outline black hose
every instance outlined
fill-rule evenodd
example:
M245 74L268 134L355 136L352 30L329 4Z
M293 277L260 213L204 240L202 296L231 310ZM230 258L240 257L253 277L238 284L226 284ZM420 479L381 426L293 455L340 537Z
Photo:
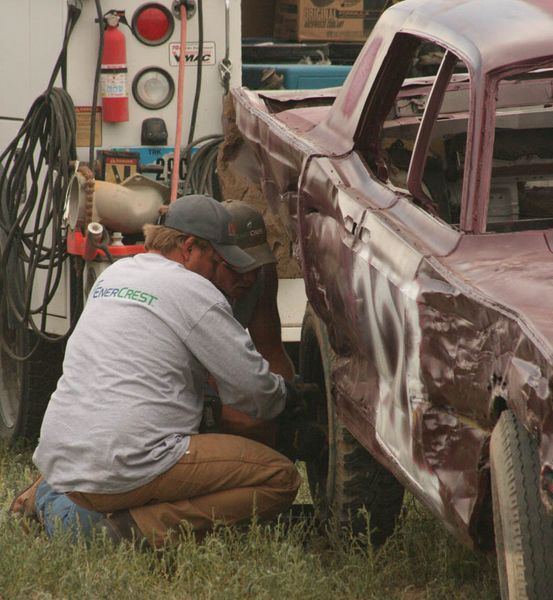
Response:
M63 275L63 265L67 256L63 214L66 195L73 173L71 163L76 160L76 130L74 106L70 97L65 90L53 86L60 72L65 85L65 67L67 47L71 34L80 14L80 9L70 4L62 49L55 65L46 91L34 101L16 136L0 156L0 312L1 320L0 343L4 352L19 360L25 360L31 356L42 339L61 342L68 336L54 336L46 333L46 315ZM13 331L19 328L37 333L35 346L25 355L18 354L13 345ZM41 273L40 284L35 285L36 277Z
M60 71L62 71L62 85L63 89L66 89L66 60L68 43L73 30L81 14L81 10L82 9L70 4L68 7L68 12L63 41L61 50L51 75L47 88L48 91L53 88L56 79Z
M101 65L104 43L104 19L103 12L100 0L95 0L95 4L97 13L97 18L99 29L99 47L98 51L94 82L91 112L90 139L89 142L89 165L92 170L94 170L94 156L95 142L96 124L99 82L101 73Z

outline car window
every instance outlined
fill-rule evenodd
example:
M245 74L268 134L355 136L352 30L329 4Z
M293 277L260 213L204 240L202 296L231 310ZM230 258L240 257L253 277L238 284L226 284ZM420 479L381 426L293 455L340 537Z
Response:
M492 170L487 213L487 231L517 231L533 229L553 228L553 106L552 102L553 70L541 69L499 80L496 97L494 140L492 162Z
M430 94L447 52L444 48L412 35L397 34L369 97L361 124L356 136L356 148L375 177L387 185L409 193L415 203L450 224L459 225L464 171L463 165L466 141L470 100L470 77L462 60L449 53L449 70L443 74L443 90L434 107L435 114L425 116ZM414 150L423 119L430 119L426 124L428 140L424 147L424 158L418 161L419 185L408 185L408 174L412 164Z

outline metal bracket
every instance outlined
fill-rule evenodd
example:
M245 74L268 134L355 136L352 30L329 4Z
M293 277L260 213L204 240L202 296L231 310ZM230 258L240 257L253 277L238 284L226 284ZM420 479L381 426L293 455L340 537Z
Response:
M112 9L103 15L103 21L105 26L110 25L108 26L117 27L119 23L126 25L130 28L130 26L126 18L125 10ZM99 18L95 18L95 23L99 22Z
M196 0L174 0L172 6L172 10L175 17L180 20L181 19L180 12L180 8L182 4L186 7L187 15L187 20L195 16L196 10Z
M226 94L229 92L232 67L231 60L224 59L219 62L218 67L220 79L223 86Z
M229 93L232 64L230 60L230 0L225 0L225 57L220 61L218 66L220 78L226 95Z

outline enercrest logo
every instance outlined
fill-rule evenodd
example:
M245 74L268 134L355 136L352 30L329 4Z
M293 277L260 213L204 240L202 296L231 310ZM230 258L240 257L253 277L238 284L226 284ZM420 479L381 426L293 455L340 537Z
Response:
M91 299L116 298L146 304L150 306L158 299L156 296L146 292L127 287L117 287L107 288L102 285L103 280L99 280L95 285L92 292Z

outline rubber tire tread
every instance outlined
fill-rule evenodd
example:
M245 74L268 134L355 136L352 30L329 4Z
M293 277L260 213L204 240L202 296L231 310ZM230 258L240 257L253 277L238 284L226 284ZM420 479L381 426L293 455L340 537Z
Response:
M371 541L376 546L383 544L394 531L403 505L404 488L389 471L376 461L366 449L362 447L336 416L335 419L335 439L338 447L336 453L333 510L341 519L350 518L354 532L362 531L366 525L366 520L361 511L365 509L370 515Z
M336 414L331 389L330 375L335 355L330 345L324 324L309 306L306 312L302 328L302 343L300 349L300 372L306 382L314 382L324 388L328 418L328 426L333 430L330 436L332 448L329 454L330 462L326 477L334 482L328 485L309 476L310 490L314 501L324 515L331 515L340 522L351 521L353 533L363 533L366 528L366 517L359 511L366 510L370 516L371 542L375 545L380 545L393 533L403 504L404 488L387 469L382 466L355 438L341 422ZM319 469L308 466L308 474L317 473Z
M536 441L522 426L511 411L503 411L491 437L490 456L495 537L502 600L542 600L551 596L553 588L553 519L548 515L540 498L540 465Z
M36 352L20 366L19 375L19 388L17 392L19 396L16 400L18 411L13 428L8 428L0 422L0 437L13 444L25 439L33 442L38 438L42 422L47 405L61 375L64 352L64 343L49 343L41 340ZM25 338L20 338L22 352L26 352L33 347L36 337L32 332L27 331L19 334Z

